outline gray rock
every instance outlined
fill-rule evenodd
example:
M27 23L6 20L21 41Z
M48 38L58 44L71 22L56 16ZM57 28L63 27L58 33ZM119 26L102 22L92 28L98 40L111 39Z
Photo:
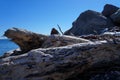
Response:
M107 17L109 17L119 9L120 8L110 4L106 4L104 7L103 11L102 12L103 15Z
M60 35L60 34L57 29L53 28L52 29L50 34L52 35L56 35L54 34Z
M71 35L72 34L76 36L84 35L91 34L100 34L103 29L113 27L114 26L111 21L112 20L108 19L100 13L95 11L89 10L87 11L86 11L81 14L80 15L77 19L77 20L74 21L72 25L72 28L65 32L64 34L67 35Z
M113 22L120 26L120 9L118 10L113 14L111 16L111 20L112 18Z

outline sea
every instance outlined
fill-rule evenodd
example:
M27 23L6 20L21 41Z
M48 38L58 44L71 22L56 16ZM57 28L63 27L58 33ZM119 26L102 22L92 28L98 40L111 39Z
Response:
M15 43L8 39L0 39L0 56L1 56L6 52L19 48Z

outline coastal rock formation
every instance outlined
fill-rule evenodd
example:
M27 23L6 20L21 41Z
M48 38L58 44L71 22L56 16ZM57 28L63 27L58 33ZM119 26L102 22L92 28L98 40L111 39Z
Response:
M115 13L111 15L111 19L112 19L114 23L118 24L120 27L120 8L119 10L115 12Z
M103 11L102 12L103 15L107 17L109 17L116 12L119 8L119 7L109 4L106 4L104 7Z
M114 77L114 80L118 80L120 79L119 74L120 76L120 72L118 71L120 68L120 44L110 44L105 41L101 41L96 42L89 42L76 44L68 46L51 48L41 48L34 50L31 51L27 53L15 56L11 56L0 59L0 79L3 80L98 80L99 77L102 80L106 80L106 78L110 80L112 80Z
M76 36L84 35L93 34L100 34L102 30L106 29L104 28L109 28L114 26L111 21L112 20L108 19L100 13L95 11L89 10L86 11L81 14L80 15L77 19L77 20L73 22L72 26L73 27L64 33L66 35L71 35L72 34Z
M26 30L15 28L11 28L13 29L8 29L5 33L4 35L9 38L17 44L18 44L18 45L20 48L22 52L23 53L27 52L33 49L41 48L56 47L62 46L75 44L77 43L88 42L89 40L84 39L71 36L67 36L63 35L65 36L55 35L50 35L50 36L34 33Z

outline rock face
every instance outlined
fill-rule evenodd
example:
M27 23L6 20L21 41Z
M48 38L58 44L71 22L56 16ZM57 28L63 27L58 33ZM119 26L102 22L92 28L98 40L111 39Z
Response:
M77 20L73 22L72 26L73 27L64 33L66 35L71 35L72 34L76 36L84 35L91 34L100 34L101 32L104 28L108 28L113 27L113 23L112 25L111 21L101 14L101 13L90 10L83 12L77 19Z
M8 29L5 33L4 35L9 38L17 44L18 44L21 49L22 52L24 53L29 51L33 49L41 48L56 47L62 46L75 44L77 43L88 42L89 40L84 39L70 36L66 36L54 35L48 36L40 34L34 33L26 30L15 28L11 28L13 29Z
M116 12L116 11L120 8L110 4L106 4L104 7L103 11L102 12L103 15L107 17L109 17Z
M120 27L120 8L119 10L115 12L115 13L111 15L111 19L112 19L114 23L118 24Z
M106 80L106 77L108 80L112 80L114 77L114 80L119 80L120 78L120 72L118 71L120 68L120 44L108 44L107 42L101 43L103 42L94 42L96 43L90 42L86 42L88 43L81 43L73 45L61 47L52 48L40 49L33 50L27 53L15 56L11 56L3 58L0 59L0 79L3 80L100 80Z

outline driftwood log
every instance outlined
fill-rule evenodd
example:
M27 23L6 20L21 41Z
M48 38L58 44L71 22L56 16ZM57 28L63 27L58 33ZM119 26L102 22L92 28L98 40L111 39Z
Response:
M0 59L0 79L3 80L119 80L120 78L120 44L109 44L106 42L94 42L96 43L90 42L85 42L87 43L82 43L66 46L62 47L48 48L41 48L30 51L27 53L15 56L11 56L3 58Z
M16 28L11 28L13 29L8 29L5 33L4 35L10 39L14 42L20 47L23 52L26 52L32 49L35 49L41 46L44 41L46 40L47 36L35 33L25 30Z
M85 39L69 36L67 36L63 35L65 36L55 35L50 35L50 36L34 33L26 30L15 28L11 28L13 29L8 29L5 33L4 35L9 38L14 42L21 48L22 52L27 52L33 49L41 48L56 47L68 45L79 43L86 42L90 41Z
M17 55L10 55L4 56L0 58L0 80L120 80L120 44L118 43L116 44L107 42L106 40L100 41L99 40L92 42L88 40L80 38L68 36L61 36L57 35L47 36L30 32L28 31L22 30L15 28L7 30L5 34L5 35L10 38L21 47L20 45L24 43L25 42L29 42L29 39L33 38L35 42L32 42L37 45L36 37L40 41L43 40L43 43L38 43L40 44L39 48L35 49L34 48L34 47L28 49L26 48L28 52L21 54ZM27 46L25 45L23 46L30 47L31 47L31 44L27 44ZM33 36L37 35L34 38ZM14 54L14 50L13 53Z

